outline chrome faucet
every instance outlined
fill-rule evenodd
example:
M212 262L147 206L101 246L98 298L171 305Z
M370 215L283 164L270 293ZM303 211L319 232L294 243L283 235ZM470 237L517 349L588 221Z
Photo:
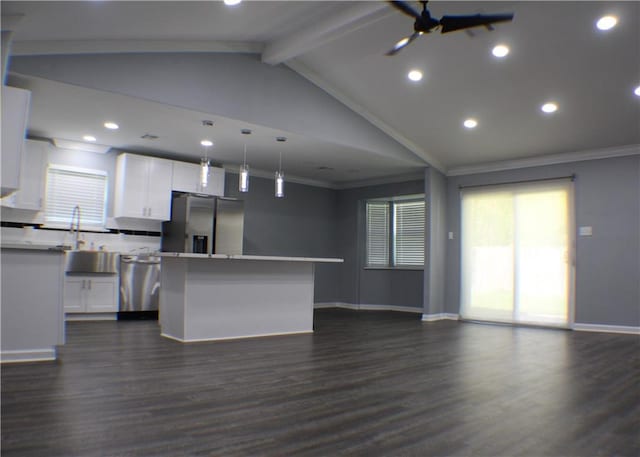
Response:
M85 242L80 239L80 221L81 219L80 208L77 204L73 209L70 225L70 233L73 234L74 222L74 218L76 218L76 231L74 249L77 250L80 248L80 244Z

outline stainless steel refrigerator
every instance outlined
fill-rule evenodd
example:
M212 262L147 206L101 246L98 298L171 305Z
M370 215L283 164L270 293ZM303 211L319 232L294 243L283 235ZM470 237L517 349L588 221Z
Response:
M171 220L163 223L161 250L165 252L177 252L211 254L242 254L243 244L244 201L222 197L210 197L188 194L174 194L172 201Z

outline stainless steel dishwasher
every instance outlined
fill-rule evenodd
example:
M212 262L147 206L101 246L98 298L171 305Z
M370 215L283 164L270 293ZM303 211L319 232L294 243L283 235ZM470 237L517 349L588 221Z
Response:
M120 255L120 300L118 318L121 319L146 317L150 318L157 317L160 283L160 257L152 255Z

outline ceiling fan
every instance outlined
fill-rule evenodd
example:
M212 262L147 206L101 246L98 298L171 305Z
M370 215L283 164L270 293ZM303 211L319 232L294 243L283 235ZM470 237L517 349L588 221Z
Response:
M396 44L386 55L394 55L421 35L434 31L440 28L441 33L446 33L459 30L468 29L473 27L484 26L489 30L493 30L493 23L512 21L514 15L512 13L484 15L485 14L444 16L440 19L433 18L427 8L428 1L421 1L423 6L421 14L417 11L405 1L388 1L392 6L404 13L415 18L413 34L400 40Z

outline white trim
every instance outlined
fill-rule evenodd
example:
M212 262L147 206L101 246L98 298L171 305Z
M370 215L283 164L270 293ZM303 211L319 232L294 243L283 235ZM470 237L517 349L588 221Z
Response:
M69 54L129 53L172 52L224 52L260 54L263 50L263 45L259 43L238 41L223 41L201 40L182 41L170 40L126 40L114 39L112 40L35 40L29 41L13 40L12 45L12 55L16 56Z
M579 151L547 155L518 159L493 162L477 165L454 167L448 170L446 176L457 176L525 168L542 166L573 162L620 157L640 154L640 144L631 145L594 150Z
M594 324L574 323L570 328L575 331L599 332L616 333L627 334L640 335L640 327L632 326L606 325L598 324Z
M65 321L71 322L72 321L112 321L117 320L117 312L111 313L65 313Z
M354 310L387 311L392 311L414 313L422 313L422 307L416 307L395 305L375 304L356 304L337 302L323 302L314 304L314 309L338 308Z
M423 314L421 320L425 322L430 322L444 320L459 320L460 318L458 314L452 313L438 313L434 314Z
M314 331L306 331L279 332L273 333L268 333L245 335L235 336L231 337L209 338L204 338L184 339L164 333L160 335L169 339L183 343L211 342L216 341L225 341L241 339L267 337L274 336L293 335L310 334Z
M41 361L52 361L56 360L56 351L54 347L53 349L44 349L22 350L3 350L0 354L0 361L3 363L34 362Z

